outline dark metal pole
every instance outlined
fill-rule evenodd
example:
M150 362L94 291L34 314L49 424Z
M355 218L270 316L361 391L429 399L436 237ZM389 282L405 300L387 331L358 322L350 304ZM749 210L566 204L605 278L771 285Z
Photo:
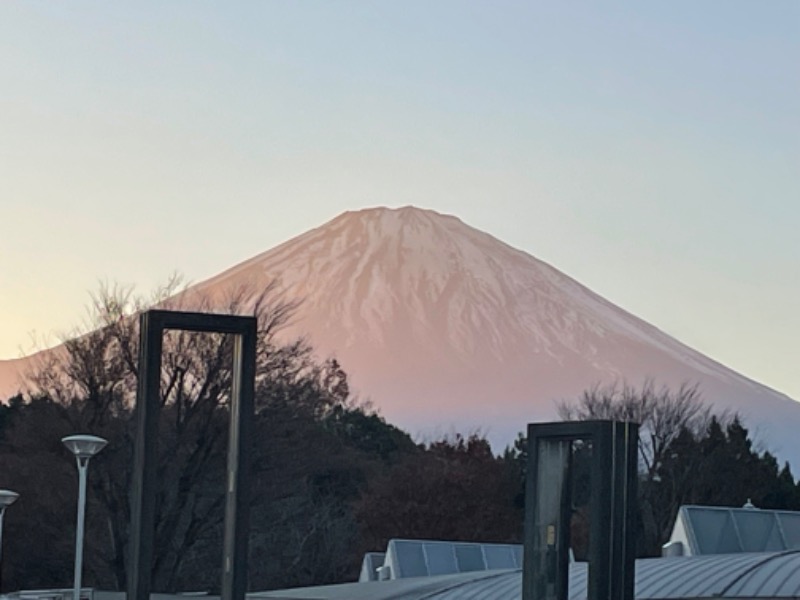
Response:
M614 600L610 594L610 583L613 560L612 535L615 525L612 519L612 477L614 476L612 462L612 448L609 438L610 422L596 422L592 424L597 433L591 437L592 449L591 497L590 506L590 543L587 590L587 599L592 600Z
M165 329L234 334L234 351L226 482L226 495L223 552L223 573L221 591L223 600L244 600L247 584L247 556L249 528L249 461L254 413L254 396L256 360L257 320L253 317L154 310L150 310L140 315L140 343L137 397L137 429L131 497L131 521L128 572L128 600L149 600L151 589L155 519L158 419L161 404L160 387L163 334Z
M568 596L568 566L571 482L573 467L569 451L573 441L581 440L591 442L591 469L590 530L587 593L588 600L633 600L635 559L635 519L638 443L638 425L630 423L605 421L573 422L531 424L528 428L528 459L526 484L525 545L523 576L523 600L565 600Z
M247 584L247 560L249 529L249 461L251 442L252 423L254 414L254 392L256 341L256 323L254 319L246 332L234 338L234 365L232 386L229 437L223 552L223 571L221 595L222 600L244 600Z
M615 441L619 466L618 473L617 508L619 512L617 519L623 531L618 535L620 546L618 554L621 572L615 597L622 599L634 599L635 588L636 522L637 488L638 484L638 434L639 424L627 422L625 423L615 423L616 431Z
M572 443L570 439L560 436L548 435L552 428L545 426L530 425L528 431L528 457L526 481L526 500L523 567L523 599L528 600L566 600L568 591L570 522L571 510L571 489L570 480Z
M3 587L2 584L3 562L2 541L2 537L3 523L5 510L5 506L0 507L0 595L2 592Z
M149 600L151 588L151 577L155 512L158 418L160 410L160 380L163 328L160 320L149 312L140 314L140 340L136 410L137 414L137 431L135 443L134 465L131 494L131 518L127 600Z

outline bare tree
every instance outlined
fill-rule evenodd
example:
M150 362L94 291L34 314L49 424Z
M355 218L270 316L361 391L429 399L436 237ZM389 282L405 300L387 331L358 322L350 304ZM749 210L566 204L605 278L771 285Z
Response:
M676 452L685 451L687 441L696 442L705 434L713 418L711 408L703 401L697 385L684 383L674 390L666 386L657 387L652 380L648 380L638 389L625 383L591 387L576 400L559 402L559 415L566 420L606 419L639 423L639 451L640 465L639 498L642 533L642 552L652 555L669 536L679 507L690 492L692 481L688 474L692 469L680 473L672 472Z
M104 540L86 549L107 566L100 571L114 572L114 581L104 582L121 590L125 585L125 561L130 513L129 498L134 430L132 417L138 371L138 313L149 306L179 310L197 310L254 315L258 318L257 371L257 403L260 411L275 403L292 403L297 411L305 408L322 413L342 398L333 390L326 396L321 379L334 376L331 367L314 362L310 346L302 340L281 344L276 335L289 320L297 304L283 299L274 283L255 294L246 289L237 290L220 303L181 289L176 277L149 299L138 298L128 289L105 285L92 298L90 316L81 331L74 332L59 350L48 353L27 376L28 395L48 397L67 409L63 413L74 431L91 431L112 441L92 474L91 484L105 509L105 526L91 539ZM164 337L161 392L162 414L160 426L155 556L153 568L153 589L173 590L184 560L192 555L191 548L217 528L222 520L224 446L231 377L231 345L229 336L169 330Z
M615 383L605 386L596 385L586 391L575 401L561 401L558 405L559 416L565 420L580 420L603 419L633 422L639 424L639 454L645 477L650 478L655 476L667 457L672 444L684 430L697 435L704 433L710 422L713 413L703 400L697 384L682 383L676 391L665 385L657 388L653 380L646 380L640 389L625 383Z

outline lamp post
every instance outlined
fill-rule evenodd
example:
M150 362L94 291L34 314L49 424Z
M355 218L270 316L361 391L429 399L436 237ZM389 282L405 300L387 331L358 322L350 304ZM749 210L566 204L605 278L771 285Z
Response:
M73 600L79 600L81 587L83 548L87 473L89 460L106 446L107 442L105 439L91 435L73 435L62 438L64 445L75 455L79 474L79 492L77 514L76 545L74 569L74 579Z
M14 503L18 499L19 494L10 490L2 489L0 492L0 591L2 591L2 546L2 539L3 519L6 508Z

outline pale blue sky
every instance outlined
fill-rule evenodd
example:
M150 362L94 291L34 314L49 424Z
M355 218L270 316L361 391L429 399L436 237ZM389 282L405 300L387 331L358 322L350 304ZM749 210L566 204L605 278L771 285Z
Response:
M800 234L800 4L794 0L641 3L412 1L380 2L3 2L0 6L0 359L30 349L29 332L50 337L80 322L89 293L101 278L151 288L177 269L196 282L349 210L378 205L414 205L446 212L552 264L618 304L738 371L800 399Z

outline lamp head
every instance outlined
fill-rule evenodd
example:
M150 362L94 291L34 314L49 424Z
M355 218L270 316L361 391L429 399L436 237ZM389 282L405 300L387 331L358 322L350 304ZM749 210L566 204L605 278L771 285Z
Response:
M10 490L0 489L0 510L4 509L14 503L18 498L19 494Z
M62 443L79 459L89 459L102 450L107 445L107 440L97 436L89 435L73 435L62 438Z

